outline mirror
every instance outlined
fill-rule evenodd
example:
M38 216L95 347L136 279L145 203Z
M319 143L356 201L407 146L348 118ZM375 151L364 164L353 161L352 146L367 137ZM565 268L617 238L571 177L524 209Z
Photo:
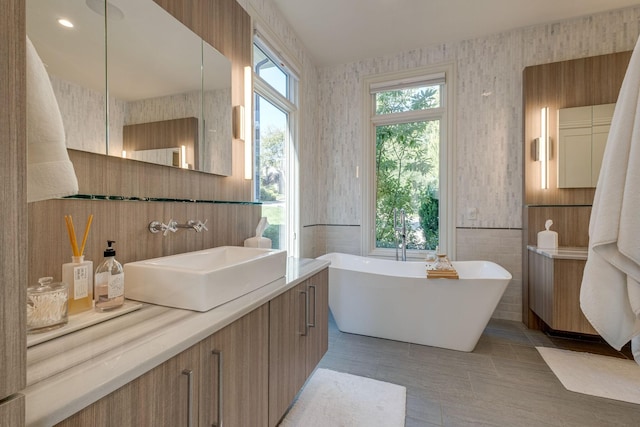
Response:
M616 103L599 105L558 109L558 188L595 188L597 183L605 147Z
M151 0L111 0L107 5L106 56L105 51L104 0L27 0L27 32L48 70L61 111L69 148L117 156L222 175L231 175L232 112L231 103L231 62ZM62 27L57 21L62 16L74 24L73 28ZM135 139L128 138L135 129Z

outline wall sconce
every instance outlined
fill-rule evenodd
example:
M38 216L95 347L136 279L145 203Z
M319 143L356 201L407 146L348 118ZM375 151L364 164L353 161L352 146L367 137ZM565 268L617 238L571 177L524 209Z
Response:
M253 88L252 81L253 71L251 66L244 66L244 107L247 111L247 117L245 117L243 109L243 122L241 126L244 128L245 159L244 172L244 178L248 180L252 179L253 160L252 145L252 136L253 128L252 124L253 116Z
M233 138L238 139L244 141L245 139L245 128L244 124L245 118L244 108L241 104L233 107Z
M549 149L548 118L549 116L548 107L542 107L540 114L540 137L535 140L535 145L534 153L537 154L533 157L536 161L540 161L540 178L541 176L540 185L541 189L548 189L548 171Z

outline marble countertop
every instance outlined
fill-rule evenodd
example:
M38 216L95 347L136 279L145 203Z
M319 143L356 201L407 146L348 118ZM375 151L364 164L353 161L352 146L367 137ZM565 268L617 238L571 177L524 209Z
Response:
M20 392L26 396L26 426L49 426L61 421L178 354L311 276L329 265L326 260L288 258L286 276L241 297L206 312L198 312L145 304L139 309L123 315L31 347L27 351L27 388Z
M547 249L539 248L533 245L528 245L527 248L529 250L549 258L558 259L587 260L588 248L584 247L560 247L556 249Z

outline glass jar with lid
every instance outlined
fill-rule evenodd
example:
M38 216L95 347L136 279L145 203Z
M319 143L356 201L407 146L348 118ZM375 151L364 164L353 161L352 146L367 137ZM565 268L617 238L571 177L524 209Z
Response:
M36 333L43 332L63 326L68 323L68 285L63 282L53 282L53 277L43 277L38 280L38 284L27 288L27 333Z

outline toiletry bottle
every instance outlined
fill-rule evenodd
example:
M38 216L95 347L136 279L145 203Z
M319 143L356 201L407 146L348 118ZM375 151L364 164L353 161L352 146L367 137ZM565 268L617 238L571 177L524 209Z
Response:
M116 253L112 246L115 241L108 241L108 246L104 252L105 259L96 269L94 294L96 311L105 311L114 309L123 305L124 301L124 274L122 266L115 258Z
M93 306L93 265L92 261L84 261L84 255L79 256L72 256L72 262L63 264L62 269L62 281L68 284L69 288L68 313L72 315L91 309Z

